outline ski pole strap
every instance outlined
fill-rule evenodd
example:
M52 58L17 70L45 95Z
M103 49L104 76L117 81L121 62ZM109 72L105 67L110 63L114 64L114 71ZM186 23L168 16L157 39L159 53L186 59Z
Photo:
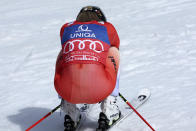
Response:
M138 111L137 113L137 110L132 106L130 102L128 102L119 92L119 96L124 100L122 101L126 102L126 104L130 107L131 107L132 110L145 122L152 130L153 131L155 131L155 129L153 129L153 127L140 115Z
M53 113L58 109L59 109L61 105L59 105L52 110L39 120L27 129L24 131L29 131L38 124L49 116Z

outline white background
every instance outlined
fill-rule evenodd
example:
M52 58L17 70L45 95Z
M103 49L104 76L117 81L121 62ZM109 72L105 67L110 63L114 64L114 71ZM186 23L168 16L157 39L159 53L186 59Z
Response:
M61 26L66 22L74 21L81 7L88 5L96 5L101 7L107 18L116 28L119 34L121 41L120 51L121 53L121 69L120 92L129 100L142 88L147 88L151 89L152 94L151 98L139 111L152 125L157 131L196 131L196 38L196 0L95 0L57 0L1 0L0 3L0 66L0 131L23 131L60 103L53 85L53 81L56 58L61 47L59 35ZM33 131L63 131L63 116L58 111L31 130ZM134 113L113 131L151 131ZM92 130L96 125L96 121L87 124L82 130ZM100 112L96 112L94 117Z

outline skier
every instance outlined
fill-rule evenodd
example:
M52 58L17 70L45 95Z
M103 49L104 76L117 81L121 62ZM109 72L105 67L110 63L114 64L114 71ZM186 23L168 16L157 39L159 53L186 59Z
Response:
M111 23L107 22L105 17L103 13L99 7L93 6L87 6L82 8L77 17L75 21L68 23L64 24L61 29L60 33L62 48L57 58L56 65L56 69L54 82L55 88L60 97L62 98L61 107L65 113L65 120L64 124L65 128L65 131L71 131L76 129L77 125L81 118L80 111L77 105L80 104L93 104L101 102L101 109L102 111L99 115L99 119L98 121L99 125L98 129L104 130L109 128L114 122L120 118L120 111L117 105L117 100L119 85L119 44L120 44L118 35L114 27Z

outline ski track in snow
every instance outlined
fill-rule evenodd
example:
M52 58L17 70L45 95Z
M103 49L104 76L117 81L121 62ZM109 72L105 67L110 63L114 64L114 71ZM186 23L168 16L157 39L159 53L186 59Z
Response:
M152 95L150 99L143 107L138 110L152 125L158 131L196 131L196 124L195 126L196 119L195 111L196 105L196 43L196 0L177 0L173 1L169 0L134 0L128 1L110 0L106 1L102 0L97 1L83 0L62 1L46 0L41 1L33 0L20 1L20 0L11 1L1 0L0 3L1 6L0 11L2 17L0 19L0 81L0 110L1 114L0 121L0 131L23 131L46 114L54 107L60 103L53 85L53 81L56 58L61 47L60 43L59 32L62 25L66 22L74 20L81 7L88 5L96 5L101 7L105 13L108 20L114 24L119 34L121 41L120 52L121 50L121 69L120 90L123 95L129 100L136 94L139 89L148 88L152 90ZM63 116L58 111L31 130L34 131L63 131ZM134 113L122 123L117 127L112 130L116 131L151 131ZM96 126L96 121L100 110L97 104L81 130L90 131ZM123 106L125 104L119 99L119 105Z

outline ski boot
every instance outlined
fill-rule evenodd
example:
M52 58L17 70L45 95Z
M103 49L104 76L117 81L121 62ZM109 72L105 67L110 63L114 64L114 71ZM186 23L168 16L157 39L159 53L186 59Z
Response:
M69 115L65 115L64 120L64 127L65 127L64 131L75 131L78 124L79 124L81 117L81 115L78 122L76 123L73 121Z
M110 96L102 102L101 105L102 112L100 113L98 122L99 126L98 125L97 131L106 131L108 129L120 118L121 114L121 113L116 103L117 101L117 97L113 96Z
M64 100L62 100L61 104L61 108L65 113L66 114L64 118L64 124L65 130L63 131L75 131L77 127L77 126L79 123L81 119L81 116L80 111L77 107L76 104L72 104Z

